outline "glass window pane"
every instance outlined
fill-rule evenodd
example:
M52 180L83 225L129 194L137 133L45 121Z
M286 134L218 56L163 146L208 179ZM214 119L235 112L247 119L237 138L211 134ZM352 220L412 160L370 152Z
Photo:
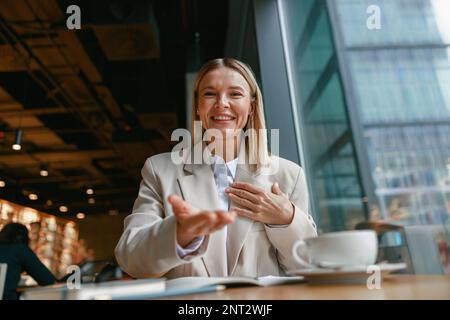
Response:
M341 80L338 67L329 18L325 1L303 1L291 0L283 1L288 41L291 45L290 56L298 103L299 123L302 133L305 155L305 168L311 186L312 204L315 210L320 231L327 231L347 229L353 229L355 224L366 219L365 210L362 200L363 192L360 183L357 163L353 146L352 133L350 129Z

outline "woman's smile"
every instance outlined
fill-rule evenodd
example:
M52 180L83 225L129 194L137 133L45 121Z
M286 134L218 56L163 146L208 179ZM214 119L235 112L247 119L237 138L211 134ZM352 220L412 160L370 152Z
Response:
M221 114L219 115L215 115L210 117L210 119L214 122L218 124L228 124L235 121L237 119L234 116L226 114Z

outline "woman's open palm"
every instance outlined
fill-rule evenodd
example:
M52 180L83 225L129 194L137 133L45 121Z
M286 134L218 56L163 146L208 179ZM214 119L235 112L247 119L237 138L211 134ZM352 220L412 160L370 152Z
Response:
M168 200L172 207L177 220L177 238L178 244L183 248L196 238L210 234L222 228L226 225L233 223L236 215L237 214L233 211L228 212L220 210L213 211L205 210L200 210L194 207L177 195L170 195Z

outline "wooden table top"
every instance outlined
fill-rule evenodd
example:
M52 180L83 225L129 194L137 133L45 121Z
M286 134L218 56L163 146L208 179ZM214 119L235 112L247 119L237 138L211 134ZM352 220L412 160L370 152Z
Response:
M268 287L253 287L230 288L223 291L216 292L173 297L172 299L195 300L199 299L204 300L228 299L235 300L412 300L430 299L445 300L450 300L450 275L390 275L381 280L381 289L375 289L369 290L365 284L310 284L306 283L285 285Z

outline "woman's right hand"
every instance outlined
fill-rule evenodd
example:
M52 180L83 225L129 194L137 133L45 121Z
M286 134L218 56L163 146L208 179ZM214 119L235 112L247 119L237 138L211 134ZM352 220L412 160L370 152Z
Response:
M237 214L233 211L228 212L219 210L215 211L199 210L190 205L190 204L177 195L170 195L168 200L172 207L177 220L177 242L183 248L196 238L210 234L222 228L226 225L233 223Z

